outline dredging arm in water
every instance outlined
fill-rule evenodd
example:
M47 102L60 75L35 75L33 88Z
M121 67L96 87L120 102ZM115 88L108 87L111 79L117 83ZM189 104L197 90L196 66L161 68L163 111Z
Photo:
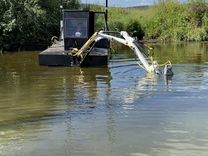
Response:
M138 65L141 67L148 73L156 75L161 75L163 74L167 76L172 76L173 74L172 69L172 65L170 61L168 61L165 63L161 65L155 60L154 60L152 55L148 54L141 46L136 39L132 37L125 31L118 32L102 31L98 31L100 32L95 32L91 37L80 49L74 48L72 49L72 53L73 57L77 58L81 63L85 58L91 51L96 42L97 42L102 39L107 39L111 41L115 41L127 46L128 47L134 51L140 62L138 62ZM119 37L111 35L109 34L114 34L122 36L120 37ZM164 66L164 70L163 71L159 68L162 66Z

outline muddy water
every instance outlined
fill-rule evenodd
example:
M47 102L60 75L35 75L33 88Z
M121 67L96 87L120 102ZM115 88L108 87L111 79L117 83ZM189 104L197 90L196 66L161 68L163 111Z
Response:
M162 76L157 78L147 75L144 70L138 67L135 59L133 53L127 50L115 49L117 52L110 61L108 67L102 68L82 68L74 67L68 68L44 67L38 65L38 52L25 52L0 55L0 155L7 156L70 156L104 156L108 155L117 156L176 156L180 155L187 156L206 156L208 152L208 49L208 44L204 43L190 43L188 44L175 44L153 45L156 59L161 63L170 60L174 63L174 71L175 75L170 79L166 79Z

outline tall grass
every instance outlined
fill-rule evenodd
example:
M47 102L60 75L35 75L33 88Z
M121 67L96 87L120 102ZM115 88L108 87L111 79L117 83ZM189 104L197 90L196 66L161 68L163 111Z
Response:
M148 8L142 9L133 9L111 8L109 10L109 26L111 30L127 30L131 34L136 31L139 38L143 37L146 39L154 39L164 41L203 41L208 40L208 3L204 0L190 0L189 3L183 4L176 0L167 0L165 1L161 1L158 5L152 6ZM99 9L102 10L102 8Z
M147 22L145 24L145 28L146 36L147 38L164 40L179 41L177 40L192 41L200 41L207 40L208 38L208 31L207 27L208 25L207 21L208 15L208 7L207 3L200 1L202 2L196 1L198 2L191 2L187 4L182 4L176 1L171 0L165 3L161 3L158 7L157 12L154 17Z

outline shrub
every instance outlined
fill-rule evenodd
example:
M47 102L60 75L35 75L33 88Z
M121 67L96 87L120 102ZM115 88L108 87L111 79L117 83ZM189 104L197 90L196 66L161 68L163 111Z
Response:
M196 41L207 40L208 30L208 20L207 16L208 8L207 4L202 2L192 2L188 4L182 4L177 1L171 0L172 1L167 1L164 3L160 3L160 4L157 8L157 12L153 18L148 21L145 25L145 27L146 37L150 39L158 39L166 41L166 40L179 41L183 40L188 41Z
M133 37L137 37L139 40L143 39L144 35L144 32L142 28L140 23L138 21L133 20L129 21L129 22L126 27L127 32L133 36Z

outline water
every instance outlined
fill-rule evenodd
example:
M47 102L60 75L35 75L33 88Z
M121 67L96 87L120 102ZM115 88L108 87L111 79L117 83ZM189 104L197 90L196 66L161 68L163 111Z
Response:
M170 79L166 79L162 76L158 78L149 76L141 69L137 65L132 52L125 50L116 50L121 52L115 54L108 67L104 68L81 68L76 67L68 68L43 67L38 65L38 52L27 52L8 54L0 56L0 155L5 156L84 156L112 156L176 156L180 155L187 156L206 156L208 153L208 86L208 62L207 43L190 43L186 44L152 45L156 50L155 57L160 62L164 62L170 59L174 64L174 71L175 75Z

